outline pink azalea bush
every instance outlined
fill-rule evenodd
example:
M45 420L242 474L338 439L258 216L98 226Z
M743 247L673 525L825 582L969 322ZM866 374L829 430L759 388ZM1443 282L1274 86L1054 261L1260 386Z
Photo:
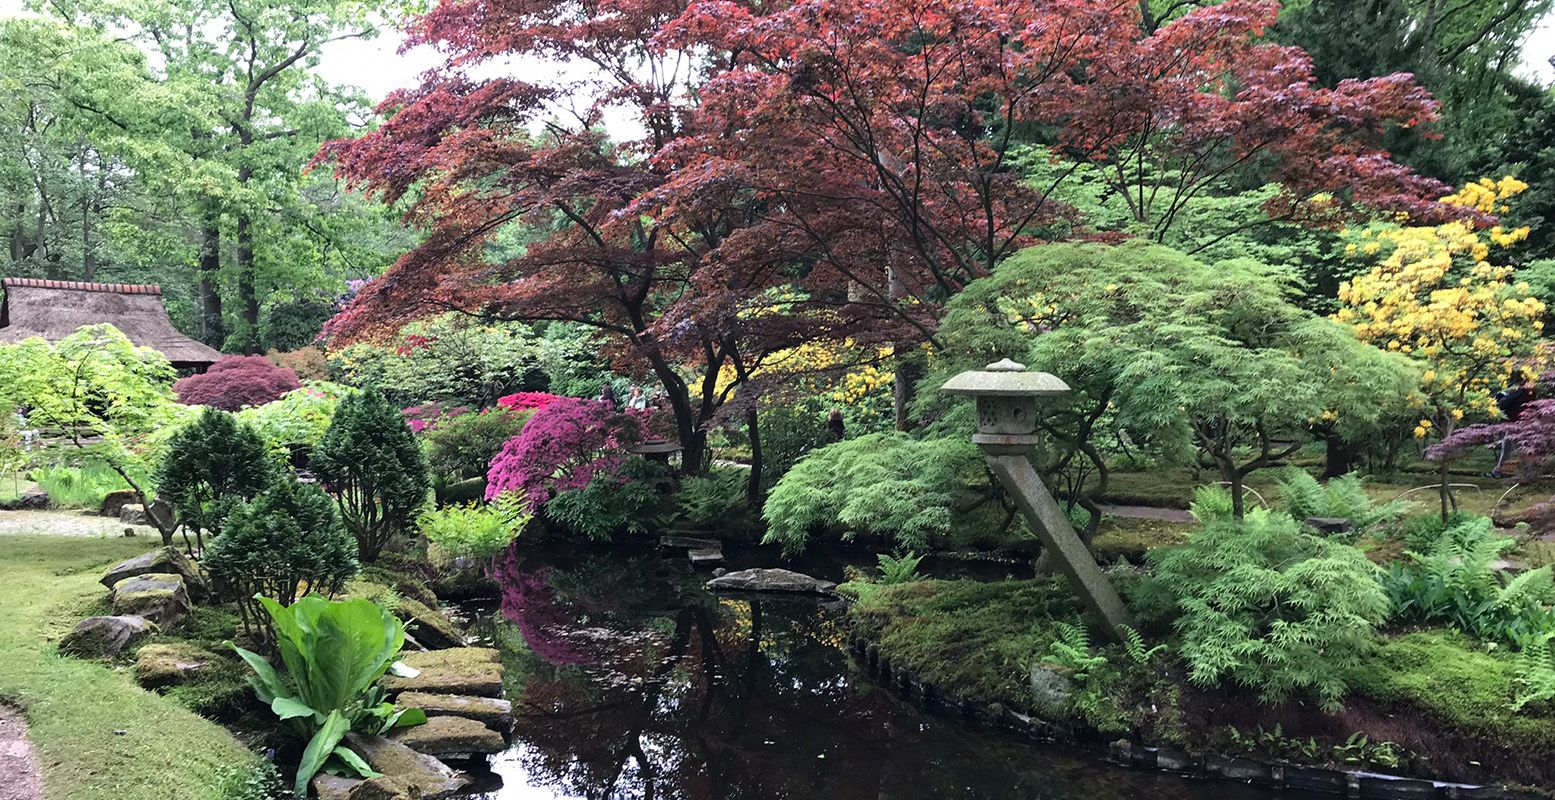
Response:
M537 410L542 409L560 400L571 398L545 392L518 392L501 397L497 401L497 405L502 408L515 411L524 410Z
M408 427L414 432L418 434L435 427L441 422L457 417L468 412L469 408L462 406L447 408L431 402L404 408L402 412L406 419Z
M616 474L626 457L625 448L642 440L644 435L642 416L621 412L600 401L563 397L551 402L533 414L517 437L510 438L490 464L486 499L494 499L506 491L523 491L531 509L537 509L559 492L585 488L597 474Z
M277 366L262 355L224 357L213 364L204 372L178 380L173 387L180 403L187 405L204 405L228 411L237 411L243 408L263 405L275 401L288 392L301 388L301 384L294 370Z

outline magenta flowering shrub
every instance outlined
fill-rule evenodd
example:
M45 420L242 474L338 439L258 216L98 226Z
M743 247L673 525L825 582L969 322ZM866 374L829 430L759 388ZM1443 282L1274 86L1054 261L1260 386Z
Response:
M562 397L535 412L518 435L508 440L490 464L486 499L493 499L507 491L523 491L531 509L537 509L559 492L584 488L598 474L616 475L627 455L625 448L642 440L644 436L642 416L619 411L600 401Z
M414 432L418 434L435 427L440 423L467 413L469 409L463 406L448 408L432 403L427 403L403 408L402 413L406 419L408 427Z
M204 405L228 411L237 411L244 408L261 406L276 400L286 393L300 388L301 384L294 370L277 366L262 356L226 356L213 364L203 373L191 375L175 382L173 387L180 403L187 405Z
M497 401L497 405L502 408L513 411L542 409L560 400L569 399L562 396L545 392L519 392L500 397Z

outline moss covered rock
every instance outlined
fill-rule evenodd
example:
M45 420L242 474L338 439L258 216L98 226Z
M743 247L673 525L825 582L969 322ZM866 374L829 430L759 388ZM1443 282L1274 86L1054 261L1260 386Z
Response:
M138 682L148 688L174 685L186 683L211 670L218 662L218 656L202 648L183 642L159 642L143 646L136 654L135 676Z
M403 744L381 737L352 732L345 735L344 744L363 758L371 766L386 777L401 779L413 783L424 800L436 800L454 795L467 784L468 780L435 758L415 751Z
M123 579L113 584L112 607L117 614L142 616L164 627L176 625L192 608L186 583L181 575L170 573L149 573Z
M391 693L402 692L486 696L499 696L502 690L502 669L497 651L489 648L470 648L466 647L406 654L402 658L405 664L419 670L420 674L412 679L390 675L384 678L384 686Z
M454 716L473 720L495 729L507 728L512 722L512 703L502 699L463 695L437 694L422 692L403 692L397 699L397 704L402 707L419 708L429 717Z
M181 576L192 598L198 599L204 596L207 587L203 576L198 567L181 552L173 547L163 547L116 564L106 570L100 581L104 586L112 589L121 581L128 578L152 574L172 574Z
M447 716L430 717L427 724L398 729L389 735L391 739L423 754L442 757L457 757L498 752L505 747L504 737L479 722L461 717Z
M142 616L122 615L118 616L94 616L81 620L69 634L60 642L59 650L82 658L111 658L118 655L131 645L158 630L158 625Z

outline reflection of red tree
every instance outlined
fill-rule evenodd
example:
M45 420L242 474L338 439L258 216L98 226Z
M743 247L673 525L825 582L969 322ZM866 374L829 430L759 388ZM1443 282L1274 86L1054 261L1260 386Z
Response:
M502 590L501 610L504 617L517 625L527 645L545 661L557 666L597 662L597 655L577 633L575 622L568 618L549 580L552 567L546 566L530 572L523 571L514 548L506 552L493 563L493 576Z

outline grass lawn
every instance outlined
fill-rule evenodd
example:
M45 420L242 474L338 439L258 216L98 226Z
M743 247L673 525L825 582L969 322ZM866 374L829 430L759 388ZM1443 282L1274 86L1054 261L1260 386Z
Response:
M144 552L154 544L147 539L22 536L0 536L0 699L23 707L44 776L45 797L51 800L217 800L240 797L259 760L220 726L200 717L172 701L137 687L129 672L56 654L54 644L105 591L97 581L106 565Z

